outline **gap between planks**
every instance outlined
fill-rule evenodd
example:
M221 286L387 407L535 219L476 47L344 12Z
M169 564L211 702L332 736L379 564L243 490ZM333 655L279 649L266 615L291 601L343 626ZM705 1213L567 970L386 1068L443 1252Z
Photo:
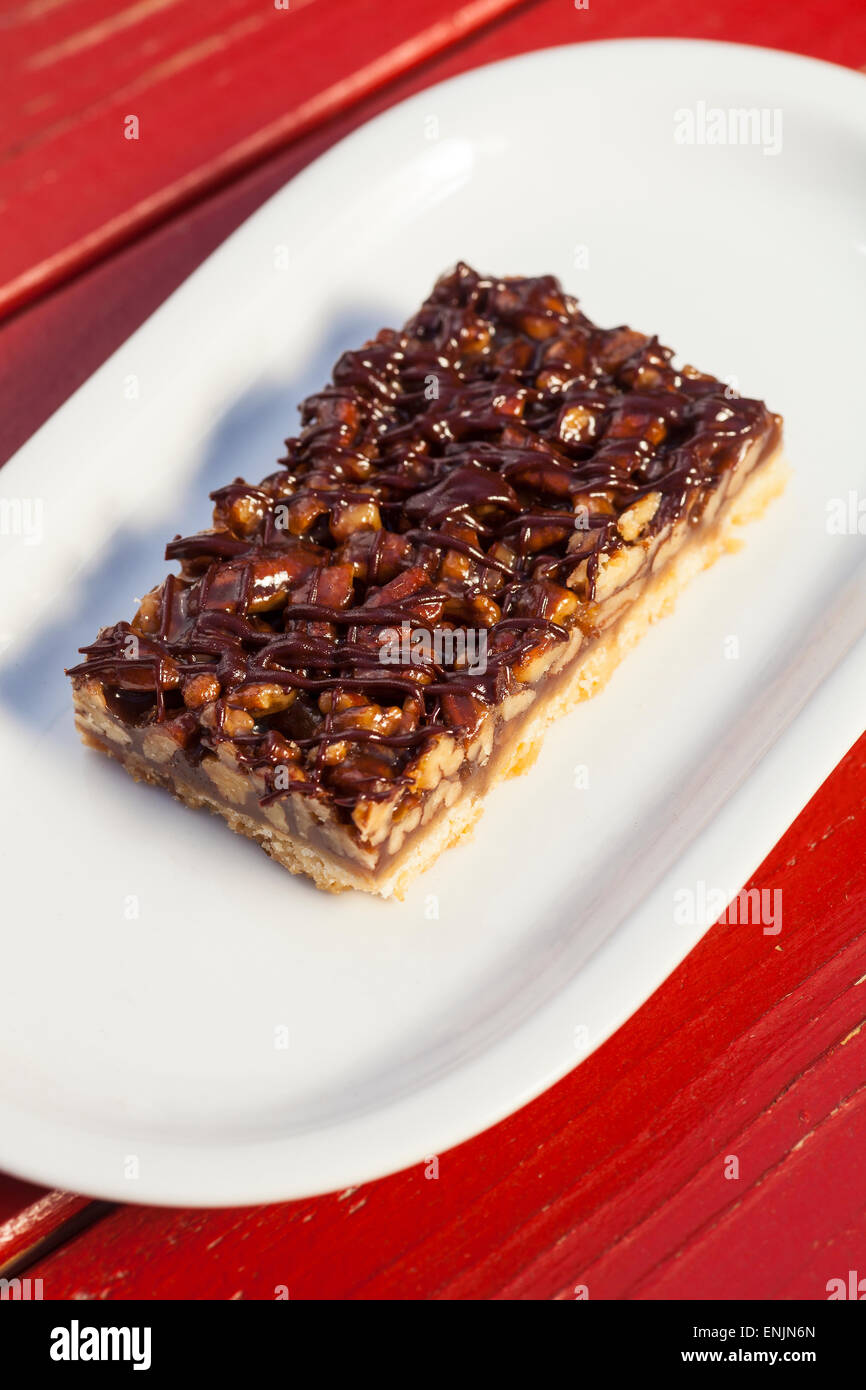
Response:
M36 1262L60 1247L115 1209L116 1204L77 1196L65 1192L52 1191L0 1224L0 1277L9 1279L20 1276Z

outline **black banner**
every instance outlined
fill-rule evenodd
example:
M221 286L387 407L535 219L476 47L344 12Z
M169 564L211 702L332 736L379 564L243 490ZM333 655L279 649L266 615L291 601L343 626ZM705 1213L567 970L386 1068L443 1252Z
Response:
M371 1365L372 1344L347 1342L357 1316L359 1332L374 1332L378 1315L374 1305L364 1304L365 1313L344 1306L339 1312L341 1338L333 1338L335 1311L330 1305L276 1299L272 1302L55 1302L39 1300L37 1288L23 1280L17 1289L13 1280L0 1299L0 1343L7 1372L11 1357L19 1370L48 1373L52 1380L110 1375L160 1376L184 1368L226 1376L282 1366L288 1378L299 1366L294 1353L303 1348L303 1365L318 1356L330 1368L338 1346L353 1347L354 1366ZM567 1338L565 1353L577 1368L592 1363L596 1371L668 1372L678 1366L697 1371L710 1364L733 1370L740 1366L807 1367L825 1377L856 1365L865 1327L860 1309L840 1306L841 1300L822 1302L700 1302L686 1303L574 1301L578 1306L558 1306L544 1322L544 1341L534 1346L541 1365L549 1364L552 1339ZM484 1359L513 1346L513 1313L504 1325L493 1312L493 1323L472 1327L477 1354ZM392 1312L379 1335L375 1360L389 1361L394 1336ZM442 1343L443 1373L455 1369L455 1346ZM427 1337L421 1345L425 1379L432 1371L431 1344ZM405 1327L412 1317L405 1305L398 1314ZM320 1325L326 1337L316 1338Z

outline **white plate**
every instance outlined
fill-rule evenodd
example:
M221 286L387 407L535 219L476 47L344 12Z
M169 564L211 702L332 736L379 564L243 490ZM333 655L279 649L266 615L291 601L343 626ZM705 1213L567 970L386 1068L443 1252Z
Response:
M860 731L864 673L862 537L827 532L828 501L866 490L862 437L866 112L864 80L843 70L754 48L638 40L549 50L484 69L425 92L369 124L295 180L236 232L0 473L6 498L43 499L42 534L5 534L0 545L7 645L0 674L0 754L4 776L4 939L0 985L0 1166L33 1179L115 1199L206 1205L261 1202L347 1186L439 1153L499 1119L562 1076L641 1004L704 933L706 921L677 924L676 893L737 890ZM303 394L321 384L339 351L409 314L441 270L460 257L495 273L555 271L598 321L643 327L786 415L795 480L740 553L709 571L621 668L603 695L554 729L532 774L495 792L473 841L449 852L398 907L352 895L330 898L293 878L211 816L194 815L77 744L62 665L163 573L164 540L209 522L208 490L240 473L255 480L271 469ZM704 107L780 109L783 146L677 144L674 123Z

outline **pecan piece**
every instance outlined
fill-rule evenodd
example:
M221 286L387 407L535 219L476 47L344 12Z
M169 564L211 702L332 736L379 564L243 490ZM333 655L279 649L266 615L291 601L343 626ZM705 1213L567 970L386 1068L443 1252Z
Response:
M488 712L489 706L475 694L463 691L445 692L441 697L442 714L446 723L461 734L466 740L470 740L476 734Z
M246 570L248 581L246 607L250 613L265 612L285 604L293 587L309 575L327 553L320 548L306 545L297 545L291 548L260 552L259 556Z
M185 678L182 684L182 692L185 705L191 710L199 709L206 704L218 699L221 692L220 682L212 673L202 673Z
M152 636L159 630L161 617L163 585L154 588L145 595L133 620L131 626L135 632L145 635Z
M265 716L286 710L294 703L297 693L294 688L267 682L255 682L246 684L232 692L227 698L227 705L235 709L244 710L256 716Z
M381 529L382 523L378 506L375 501L354 502L341 500L331 508L330 527L331 533L336 541L344 541L359 531L375 531Z
M514 606L516 614L524 616L536 616L563 626L576 611L579 599L570 590L548 580L537 580L529 583L518 595Z

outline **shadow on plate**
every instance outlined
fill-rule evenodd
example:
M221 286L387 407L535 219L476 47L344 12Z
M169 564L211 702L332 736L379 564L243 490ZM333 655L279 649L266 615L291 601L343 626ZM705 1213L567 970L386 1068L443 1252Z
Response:
M380 309L357 309L333 322L322 334L303 371L295 380L261 382L244 392L227 408L201 452L201 457L180 483L170 511L143 528L120 529L95 556L93 566L82 575L74 592L51 606L47 620L36 627L0 668L0 701L19 719L43 731L68 708L71 717L61 725L64 733L72 737L71 702L64 668L78 662L77 646L94 641L99 628L133 616L138 598L175 567L164 559L164 546L174 534L190 534L212 524L208 493L240 476L254 483L276 469L284 440L296 430L298 404L330 379L332 368L340 353L361 344L389 320Z

